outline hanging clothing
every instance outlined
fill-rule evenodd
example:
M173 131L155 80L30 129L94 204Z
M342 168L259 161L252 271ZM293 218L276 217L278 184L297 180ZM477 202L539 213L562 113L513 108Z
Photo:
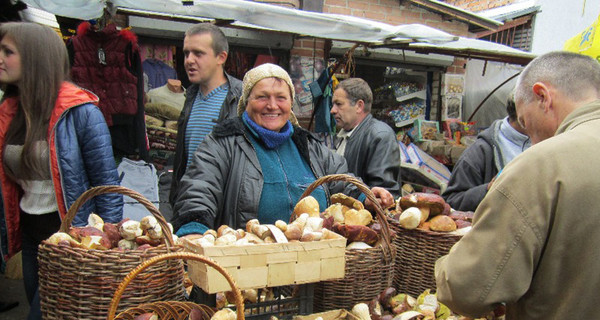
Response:
M159 202L158 175L156 169L153 164L147 162L142 160L137 161L124 158L117 168L121 181L120 185L136 191L142 195L148 200L158 207ZM139 221L144 217L151 214L146 207L134 199L128 196L123 196L124 203L123 210L123 218L129 218L133 220Z
M330 76L329 68L325 68L317 80L317 81L310 83L309 86L313 99L314 107L315 133L326 133L331 134L335 133L335 121L330 112L332 104L333 88L333 82Z
M177 74L174 68L173 68L162 61L154 58L148 58L142 62L142 67L143 71L148 77L148 86L149 90L155 89L160 87L166 84L168 79L177 79Z
M108 24L101 30L95 31L89 22L84 22L79 25L76 35L70 39L67 45L72 65L71 74L73 82L95 93L101 99L98 106L101 110L110 129L113 147L116 155L138 155L143 159L148 159L148 146L145 126L143 102L143 75L136 34L128 30L118 31L115 24Z

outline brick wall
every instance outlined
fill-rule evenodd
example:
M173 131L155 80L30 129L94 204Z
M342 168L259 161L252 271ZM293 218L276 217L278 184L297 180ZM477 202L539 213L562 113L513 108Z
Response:
M469 37L468 26L466 23L458 21L445 19L442 15L417 6L407 1L389 0L323 0L323 12L328 13L348 15L369 19L386 23L393 25L398 25L416 23L425 25L448 32L455 35ZM328 58L324 49L326 44L325 40L318 40L308 37L303 37L295 40L294 45L290 53L292 59L296 56L302 57L321 58ZM447 68L447 73L457 73L461 74L465 73L465 59L456 58L453 64ZM437 119L437 107L438 103L436 94L432 100L431 119ZM441 76L439 73L435 73L437 78Z
M507 5L518 2L517 0L441 0L444 2L473 12L477 12Z

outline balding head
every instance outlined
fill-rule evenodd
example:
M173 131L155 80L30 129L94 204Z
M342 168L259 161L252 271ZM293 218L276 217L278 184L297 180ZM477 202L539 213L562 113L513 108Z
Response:
M575 102L583 97L592 94L599 98L600 82L600 63L588 56L564 51L557 51L548 53L540 56L530 62L520 75L517 82L515 93L515 101L525 103L533 101L535 95L532 89L535 82L541 82L551 86L555 89L560 91L564 96Z

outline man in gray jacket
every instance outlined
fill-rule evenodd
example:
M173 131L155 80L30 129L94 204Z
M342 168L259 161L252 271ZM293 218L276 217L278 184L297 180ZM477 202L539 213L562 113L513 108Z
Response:
M237 117L236 109L242 89L242 82L224 72L224 66L228 56L228 42L222 31L215 25L208 23L201 23L190 27L185 34L183 49L184 53L184 66L189 79L192 84L187 90L185 103L178 121L177 143L174 157L173 174L169 198L171 205L174 203L181 178L184 174L192 156L198 146L212 130L215 124L225 119Z
M394 131L385 123L374 118L370 113L373 99L372 92L367 82L359 78L349 78L339 83L334 91L331 112L335 119L337 126L341 128L336 137L335 145L337 153L344 156L348 164L349 171L358 176L370 187L381 187L387 189L396 199L400 194L400 149Z

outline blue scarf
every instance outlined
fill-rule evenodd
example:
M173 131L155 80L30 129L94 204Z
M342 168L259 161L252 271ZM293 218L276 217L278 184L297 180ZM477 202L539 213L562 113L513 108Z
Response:
M293 127L288 119L286 123L279 132L277 132L263 128L263 127L255 123L248 115L245 110L241 118L246 125L263 143L268 149L274 149L278 147L282 144L289 139L293 132Z

